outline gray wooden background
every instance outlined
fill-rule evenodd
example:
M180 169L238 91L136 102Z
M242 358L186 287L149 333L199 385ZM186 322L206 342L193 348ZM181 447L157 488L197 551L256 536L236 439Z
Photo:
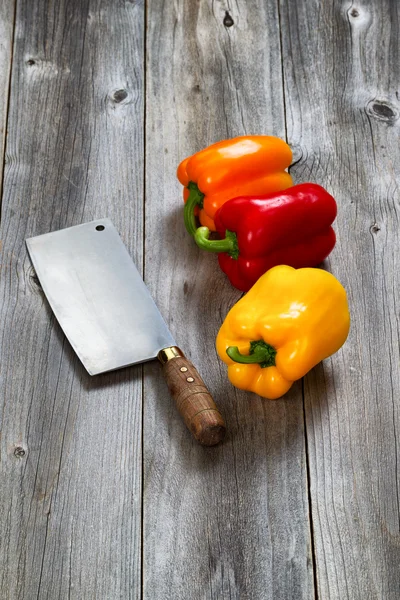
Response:
M0 139L2 183L0 323L0 600L64 599L229 600L398 600L400 596L399 400L400 110L399 1L393 0L336 1L298 0L0 0ZM222 138L254 133L285 137L295 153L291 172L296 183L315 180L338 199L337 245L326 266L347 287L353 323L348 341L336 355L320 364L282 400L270 402L232 388L213 346L222 319L239 296L217 266L216 257L200 252L183 229L181 190L174 173L182 158ZM24 241L27 237L105 216L113 220L179 343L204 376L226 418L229 433L222 446L206 449L192 441L172 403L157 363L91 378L78 361L49 309L29 261Z

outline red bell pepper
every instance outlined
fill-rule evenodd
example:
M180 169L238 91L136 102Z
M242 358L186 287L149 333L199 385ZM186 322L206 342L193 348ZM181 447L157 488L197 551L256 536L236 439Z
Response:
M331 226L337 214L337 206L334 198L321 186L311 183L305 183L294 186L283 191L261 196L249 197L238 197L228 201L220 207L215 216L215 223L218 233L223 239L209 240L210 231L206 226L198 228L195 235L197 245L206 250L219 253L218 259L221 268L235 287L243 291L248 291L261 276L272 267L283 264L294 268L315 267L327 257L334 247L336 240L335 233Z

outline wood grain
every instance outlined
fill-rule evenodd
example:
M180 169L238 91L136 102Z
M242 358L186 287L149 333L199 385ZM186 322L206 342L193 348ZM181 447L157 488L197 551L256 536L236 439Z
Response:
M0 2L0 154L6 144L2 202L0 308L0 596L1 600L61 599L230 600L396 600L400 597L399 352L399 79L399 3L389 0L330 2L277 0L193 1L25 0ZM296 183L315 180L338 199L337 245L326 265L348 290L352 320L351 335L342 350L295 385L284 399L269 402L233 388L213 347L222 319L239 296L218 268L216 257L200 251L183 228L181 188L174 174L182 158L220 139L249 133L285 136L295 153L291 171ZM25 250L26 237L101 217L111 217L148 284L179 345L198 368L227 422L227 436L221 445L206 449L191 438L171 399L158 362L90 379L65 339L46 302Z
M225 365L220 362L215 351L215 336L229 307L240 297L217 267L217 258L199 250L184 229L182 191L174 173L181 159L215 141L240 134L261 133L285 136L285 129L278 12L277 4L251 0L228 5L223 2L193 2L152 0L148 3L146 125L146 211L145 264L146 280L179 345L199 369L227 422L226 441L210 450L198 446L189 435L167 396L165 385L155 364L145 367L144 450L144 599L184 600L188 598L257 600L314 598L308 508L301 386L296 385L286 399L271 403L234 389L228 382Z
M399 174L399 3L389 1L325 3L281 0L285 89L289 143L297 149L298 162L291 171L296 182L312 180L324 185L337 199L339 210L336 226L338 242L327 266L345 286L349 296L352 324L348 341L339 353L315 369L305 380L306 418L309 456L313 527L315 535L318 597L324 600L398 599L400 594L399 432L400 428L399 394L400 386L399 343Z
M3 0L0 4L0 88L1 92L0 97L0 187L0 197L3 179L4 157L5 144L7 128L7 116L9 96L10 77L12 61L12 53L14 26L15 7L15 0Z
M0 553L2 564L0 575L0 597L8 600L42 598L138 598L141 585L141 432L142 384L140 367L93 378L85 372L58 326L42 294L29 261L24 241L27 237L101 217L111 217L140 268L143 260L143 78L144 12L142 3L79 0L55 2L20 0L17 9L8 130L1 238L3 242L0 299L2 327L0 397L1 440Z

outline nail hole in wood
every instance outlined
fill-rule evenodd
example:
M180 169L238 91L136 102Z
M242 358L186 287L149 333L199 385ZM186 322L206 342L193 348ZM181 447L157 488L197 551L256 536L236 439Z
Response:
M230 14L226 11L223 23L225 27L232 27L234 24L234 22Z
M98 225L97 227L96 225L96 230L98 231L102 231L106 228L102 225Z
M371 226L370 230L372 233L376 233L380 231L380 226L379 228L378 224L375 223Z
M27 62L28 67L29 66L31 66L35 65L35 60L31 59L30 58Z

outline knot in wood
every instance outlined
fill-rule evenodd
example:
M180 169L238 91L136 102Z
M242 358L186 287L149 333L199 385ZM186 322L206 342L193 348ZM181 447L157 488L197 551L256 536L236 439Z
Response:
M14 456L18 458L20 458L24 457L26 453L25 449L21 446L16 446L14 450Z
M300 162L303 158L304 153L302 147L298 144L292 143L294 144L290 144L292 151L292 162L290 166L291 167L295 166L296 164Z
M37 287L41 288L40 282L36 274L37 273L34 273L30 276L32 281Z
M36 61L34 59L31 59L27 60L26 64L29 66L32 66L36 64Z
M375 223L370 227L370 231L373 233L376 233L380 231L380 228L378 224L376 223Z
M359 12L356 8L353 8L350 13L351 16L355 18L359 16L360 13Z
M378 120L384 121L390 125L397 121L399 117L399 112L396 107L387 101L375 100L371 100L367 106L367 113L374 118Z
M125 89L119 89L121 90L116 90L113 95L113 99L115 103L120 103L127 98L128 94Z
M223 23L225 27L232 27L234 24L234 22L231 16L228 11L226 11Z
M32 266L31 265L28 269L28 274L29 278L28 281L33 285L33 289L36 293L39 289L39 291L42 291L42 288L36 272Z

